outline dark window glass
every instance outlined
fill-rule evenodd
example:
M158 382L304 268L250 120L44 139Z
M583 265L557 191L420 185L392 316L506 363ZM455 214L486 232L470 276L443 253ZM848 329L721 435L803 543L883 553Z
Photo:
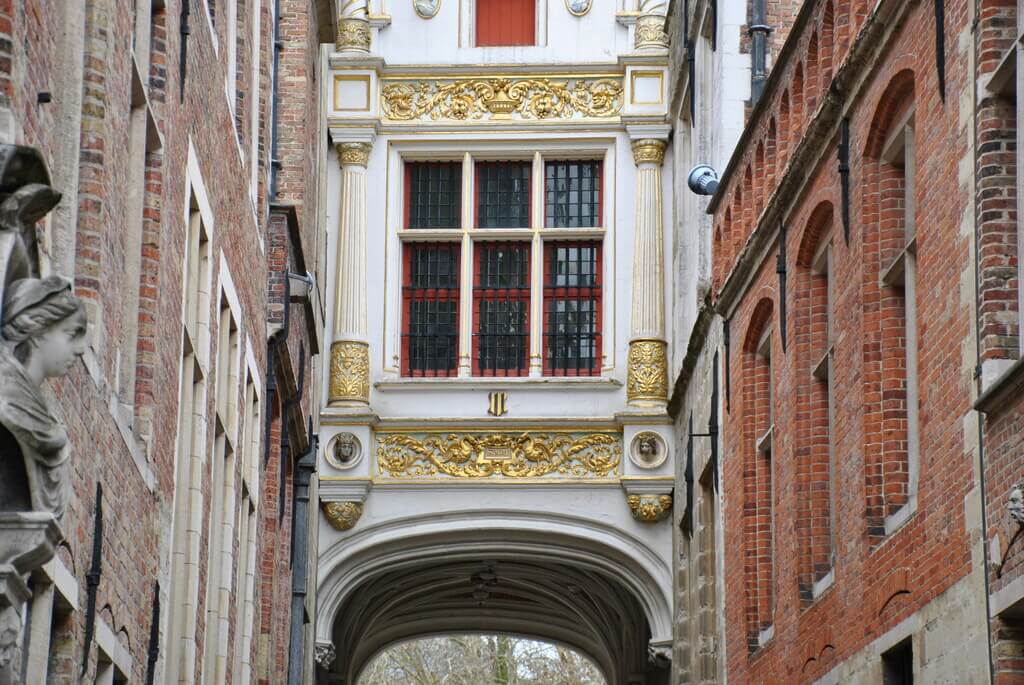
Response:
M408 243L405 248L403 303L404 324L402 338L403 376L453 376L457 370L460 243Z
M601 348L601 243L553 242L545 244L544 325L544 365L546 375L596 375L600 374Z
M528 369L530 282L529 270L530 256L530 243L497 243L487 242L474 245L475 261L474 307L474 370L477 375L492 376L510 376L525 375Z
M547 162L545 166L545 199L546 227L559 228L597 227L601 226L600 202L601 198L601 161L565 161L563 162Z
M462 164L457 162L433 163L416 163L406 163L406 181L407 185L406 200L406 227L412 229L449 228L458 228L462 227L461 216L461 200Z
M476 164L477 186L477 222L479 228L524 228L530 226L530 186L531 162L488 162Z
M913 685L914 678L912 642L908 639L882 655L883 669L883 685Z

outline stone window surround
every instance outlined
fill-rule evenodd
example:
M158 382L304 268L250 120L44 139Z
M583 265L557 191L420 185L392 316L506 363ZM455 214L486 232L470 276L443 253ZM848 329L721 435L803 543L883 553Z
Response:
M425 382L446 383L474 380L466 332L472 330L472 275L471 242L485 240L533 240L531 263L530 371L528 381L549 380L542 372L543 316L543 238L586 239L603 242L604 260L602 267L602 310L614 313L616 178L616 140L610 137L585 137L566 140L537 139L507 140L497 145L489 141L433 141L427 145L392 142L389 147L388 168L395 167L398 173L387 173L388 228L385 279L385 373L400 378L402 321L401 264L402 245L407 241L426 240L433 242L463 240L460 282L460 372L458 378L407 379ZM531 227L520 229L492 229L456 228L445 230L405 229L402 224L404 213L404 175L401 171L404 162L454 160L463 162L462 227L474 224L474 161L532 160L531 189ZM603 226L584 229L544 228L544 161L564 159L599 160L603 162L601 214ZM604 316L601 329L602 355L601 377L606 376L614 367L615 324L612 316Z
M917 318L917 289L915 173L916 166L914 132L914 109L912 108L894 125L882 148L881 160L904 170L905 247L889 265L884 265L881 280L883 284L903 290L906 351L906 378L907 466L908 470L907 501L900 509L885 518L884 524L886 537L895 532L916 512L920 456L918 365L919 345Z

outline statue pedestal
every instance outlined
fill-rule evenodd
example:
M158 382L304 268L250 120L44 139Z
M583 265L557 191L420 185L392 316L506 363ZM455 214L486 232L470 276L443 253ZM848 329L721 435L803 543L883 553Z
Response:
M56 519L52 514L40 512L2 512L0 516L0 685L21 685L22 679L27 600L32 596L26 581L29 574L50 560L63 537Z

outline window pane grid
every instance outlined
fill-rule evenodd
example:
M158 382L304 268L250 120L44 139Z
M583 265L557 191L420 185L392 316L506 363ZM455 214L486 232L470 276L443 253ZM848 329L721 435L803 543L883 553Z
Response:
M403 294L404 326L402 341L403 376L454 376L457 371L458 327L459 311L459 268L461 247L460 243L408 243L405 248L405 262Z
M427 163L406 163L406 175L407 228L414 229L457 228L461 227L461 204L462 164L457 162Z
M524 228L530 226L530 188L531 162L487 162L476 164L477 224L479 228Z
M475 326L473 337L474 355L474 374L486 376L522 376L528 372L530 284L530 243L482 242L475 244L474 318Z
M544 317L544 370L546 375L565 376L599 375L601 356L601 244L596 242L555 242L545 244Z
M545 225L550 228L588 228L601 226L600 204L601 196L601 161L554 161L545 163Z

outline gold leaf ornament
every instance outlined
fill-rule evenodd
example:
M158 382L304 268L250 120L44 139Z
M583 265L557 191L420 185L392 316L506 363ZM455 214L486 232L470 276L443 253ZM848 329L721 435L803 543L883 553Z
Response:
M665 519L671 511L673 501L672 496L667 494L657 495L650 494L644 495L633 494L627 496L627 502L634 518L642 522L655 522Z
M378 436L378 466L382 475L393 478L451 478L470 479L503 478L604 478L616 473L622 458L621 436L616 433L563 434L522 432L489 434L451 433L446 435L382 434Z
M362 502L348 501L341 502L337 501L321 502L321 508L326 518L332 527L339 531L347 531L352 529L356 524L363 514L364 506Z
M667 344L660 340L635 340L630 343L628 359L627 382L627 400L645 400L668 401Z
M387 119L399 121L427 120L436 121L446 120L463 121L485 119L511 119L513 114L524 120L567 119L579 116L586 118L600 118L616 116L621 110L623 93L621 81L609 78L564 80L491 78L487 79L463 79L451 81L406 81L390 83L382 87L382 111Z
M331 361L329 395L329 402L346 401L369 402L369 349L366 343L355 341L335 341L331 347Z

